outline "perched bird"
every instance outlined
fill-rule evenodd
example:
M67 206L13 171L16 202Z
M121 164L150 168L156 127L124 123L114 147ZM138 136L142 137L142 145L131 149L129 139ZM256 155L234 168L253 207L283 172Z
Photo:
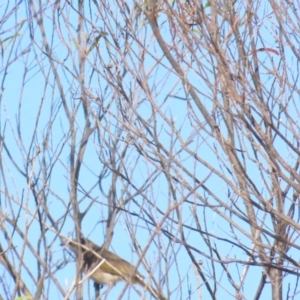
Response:
M116 282L124 280L130 284L139 284L149 292L150 292L153 297L160 300L165 300L167 299L148 284L144 282L143 277L136 269L133 265L121 258L117 255L95 244L91 241L82 237L80 240L80 244L75 240L69 242L68 246L73 252L78 253L80 248L83 256L83 271L95 282L100 285L104 285L107 284L111 286L115 284Z

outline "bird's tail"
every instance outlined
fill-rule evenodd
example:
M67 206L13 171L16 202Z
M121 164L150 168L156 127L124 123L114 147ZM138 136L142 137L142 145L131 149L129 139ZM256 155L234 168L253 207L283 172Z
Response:
M161 293L160 293L149 284L146 283L143 279L138 277L137 280L138 278L138 283L149 292L152 296L158 300L167 300L167 298Z

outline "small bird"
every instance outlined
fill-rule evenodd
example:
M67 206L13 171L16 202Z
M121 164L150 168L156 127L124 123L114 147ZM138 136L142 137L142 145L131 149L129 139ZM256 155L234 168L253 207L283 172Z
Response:
M167 299L148 284L144 282L143 277L136 269L134 266L117 255L95 244L91 241L85 238L80 238L81 244L80 244L75 240L69 241L68 246L74 252L78 254L80 247L83 255L83 271L95 282L100 285L103 285L107 284L111 286L117 282L123 280L131 284L139 284L149 292L155 298L159 300L165 300Z

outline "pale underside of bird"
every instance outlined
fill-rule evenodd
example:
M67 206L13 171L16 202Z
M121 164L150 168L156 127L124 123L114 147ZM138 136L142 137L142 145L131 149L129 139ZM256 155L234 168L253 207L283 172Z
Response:
M82 237L79 244L76 240L67 242L70 249L78 255L81 251L83 259L83 264L82 269L87 276L99 285L107 285L112 286L119 281L125 281L129 284L139 284L149 292L154 298L162 300L167 300L162 294L157 292L151 285L146 283L143 279L143 276L138 272L134 266L117 255L95 244L91 241Z

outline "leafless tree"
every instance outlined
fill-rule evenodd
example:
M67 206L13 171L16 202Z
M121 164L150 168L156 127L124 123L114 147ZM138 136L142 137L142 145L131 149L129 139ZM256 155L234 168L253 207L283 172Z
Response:
M169 299L297 299L299 292L299 232L300 155L299 100L299 3L288 1L252 1L140 0L38 1L7 2L0 21L1 46L0 143L1 265L0 296L5 299L29 296L35 299L141 299L151 299L144 288L125 282L115 287L98 290L82 273L82 255L74 256L68 249L66 241L84 236L109 249L133 264L150 284Z

